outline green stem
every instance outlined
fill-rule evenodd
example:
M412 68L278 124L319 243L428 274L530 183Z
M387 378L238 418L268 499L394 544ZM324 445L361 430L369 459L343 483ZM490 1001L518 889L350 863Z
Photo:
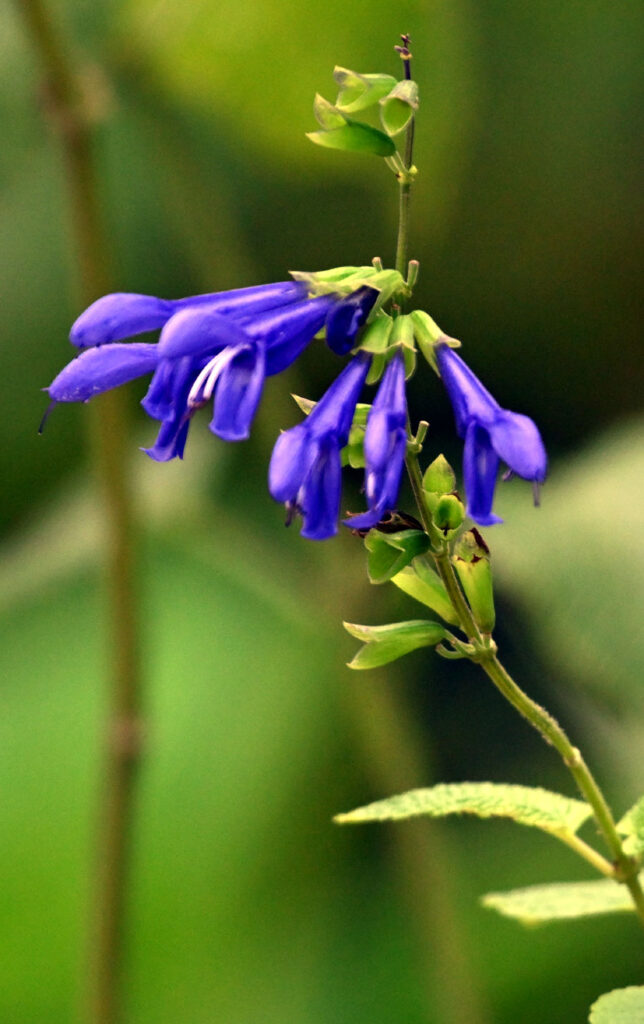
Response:
M411 178L406 174L399 174L399 215L395 265L395 269L406 279L408 268L408 251L409 215L411 191ZM405 133L405 144L403 161L406 173L412 168L415 127L415 118L411 117ZM404 46L399 48L403 63L405 78L409 79L411 75L411 55L407 47L409 41L408 37L403 37Z
M477 649L476 660L500 692L525 719L557 750L574 779L582 795L591 807L596 822L612 858L612 865L587 844L576 838L568 844L600 871L627 886L640 919L644 924L644 894L639 880L637 863L625 854L611 811L602 792L580 752L571 742L563 729L551 715L523 692L500 662L496 653L496 646L491 639L481 635L474 622L472 613L461 590L447 550L444 548L433 553L434 560L458 616L461 628ZM407 456L407 468L422 523L431 537L431 513L425 497L417 454L410 451Z
M97 865L95 919L92 935L89 1019L95 1024L115 1024L121 1018L119 985L124 931L124 915L135 776L140 750L141 683L138 651L137 606L135 587L132 498L125 473L127 436L127 395L114 390L93 402L91 426L93 450L105 514L106 536L106 574L110 667L110 713L105 788L99 809L101 835ZM107 236L102 223L93 150L92 122L81 77L75 70L72 57L59 38L44 0L15 0L41 67L46 112L59 137L66 177L79 280L79 301L85 306L110 289Z

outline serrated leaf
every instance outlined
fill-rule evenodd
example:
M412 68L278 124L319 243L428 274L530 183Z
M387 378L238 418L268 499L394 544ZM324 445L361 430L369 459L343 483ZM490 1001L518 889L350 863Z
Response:
M440 623L424 620L412 620L405 622L395 623L379 626L369 626L343 622L344 628L353 636L365 644L349 663L349 667L355 669L367 669L381 666L395 660L419 648L437 645L445 636L445 631Z
M362 153L385 157L391 156L395 151L395 144L387 135L377 129L360 122L349 121L344 125L337 128L307 133L307 137L313 142L324 147L350 152Z
M345 823L404 819L421 816L440 817L453 814L473 814L481 818L507 817L520 824L535 827L555 835L574 834L592 813L589 805L584 802L539 788L508 784L464 782L438 785L423 789L418 789L379 801L338 816L335 820Z
M642 1024L644 1020L644 986L629 986L628 987L611 991L600 996L590 1008L589 1024Z
M487 894L482 899L483 905L504 915L518 920L525 925L535 925L557 920L561 920L612 913L633 911L634 907L627 888L611 879L602 879L597 881L536 885L505 892Z
M367 567L370 581L375 584L381 584L389 580L398 573L416 557L429 549L429 539L423 531L417 530L402 530L396 533L386 534L372 528L365 538L365 546L368 552Z
M458 617L450 601L446 590L438 574L422 559L418 559L392 577L392 582L405 593L422 603L437 613L447 622L454 625L458 625Z
M617 828L621 835L626 837L623 845L626 853L630 856L640 856L644 851L644 795L626 813L618 823Z

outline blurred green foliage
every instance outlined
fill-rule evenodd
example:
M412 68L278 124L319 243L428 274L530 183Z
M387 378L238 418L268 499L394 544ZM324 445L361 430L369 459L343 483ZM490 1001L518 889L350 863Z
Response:
M139 0L97 4L67 0L54 10L86 73L97 114L97 151L117 288L171 296L283 278L286 270L392 258L396 216L393 182L378 161L321 151L307 142L314 93L329 91L333 64L397 73L393 46L401 30L411 33L421 97L412 247L422 266L417 295L447 332L463 339L466 357L504 406L528 412L541 424L555 464L538 513L520 481L504 488L498 506L507 523L488 536L501 589L498 611L502 649L530 692L552 706L597 763L619 814L640 794L644 715L638 686L643 661L638 615L642 595L641 380L635 339L639 144L635 133L639 11L629 2L365 2L314 10L291 2L196 4ZM137 419L132 455L144 517L142 567L149 724L135 850L128 957L129 1024L188 1021L473 1024L581 1020L600 991L637 981L636 923L619 918L524 932L476 905L487 890L581 877L571 853L504 823L419 823L344 832L329 825L333 813L408 786L468 778L543 784L571 792L550 751L484 687L471 666L445 665L426 652L357 679L343 667L355 647L339 620L381 622L418 615L419 607L392 587L368 588L361 544L348 535L320 547L286 530L264 487L268 453L278 430L299 418L288 391L317 398L338 364L317 348L267 391L251 442L226 448L196 421L184 465L148 466L135 444L152 439L154 424ZM14 8L0 11L0 181L2 402L0 406L3 555L0 565L1 863L0 1020L68 1024L80 1006L100 774L104 646L96 573L100 511L85 490L85 409L57 409L41 439L34 432L46 403L40 392L69 356L66 329L78 310L61 164L34 64ZM427 452L458 458L450 409L429 372L412 386L413 413L432 421ZM582 442L602 433L588 453L572 454Z

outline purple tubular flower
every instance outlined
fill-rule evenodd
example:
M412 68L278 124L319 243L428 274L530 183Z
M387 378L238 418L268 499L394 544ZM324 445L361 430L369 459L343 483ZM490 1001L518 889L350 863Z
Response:
M336 355L345 355L354 347L355 339L358 331L364 324L375 303L379 293L376 289L364 286L353 293L344 298L331 309L326 319L326 336L327 344Z
M194 296L177 300L165 300L151 296L133 293L113 293L102 297L92 304L77 318L70 331L70 341L79 349L110 343L160 328L179 310L205 305L223 315L240 318L284 305L306 297L306 289L301 283L291 282L278 283Z
M83 353L64 368L58 375L47 390L53 402L85 402L96 395L130 381L153 370L157 362L156 345L139 343L126 344L115 344L103 349L94 348Z
M491 525L503 521L491 512L499 462L504 461L512 472L537 485L545 480L547 469L547 455L538 429L530 417L502 409L456 352L445 343L439 343L435 348L438 367L453 406L458 434L464 441L463 470L468 513L479 525Z
M279 283L171 301L126 293L104 296L87 309L72 327L72 341L83 350L54 380L47 390L54 403L87 400L100 393L152 372L153 376L142 404L149 416L162 422L155 445L144 451L158 462L182 456L193 412L214 398L214 413L209 429L223 439L234 441L247 438L261 396L265 377L282 371L292 363L324 325L326 317L339 300L333 293L309 300L304 284L292 282ZM158 344L122 343L119 339L161 327Z
M297 512L303 516L302 536L320 541L336 534L341 494L341 450L347 444L356 404L368 373L371 357L362 351L347 365L313 409L305 421L281 434L274 447L269 468L269 490L274 500L286 503L289 519Z
M366 467L365 476L365 490L369 508L364 514L352 517L344 523L354 529L367 529L372 527L396 506L407 442L406 431L407 411L405 389L405 367L402 352L397 352L387 366L368 417L364 441Z

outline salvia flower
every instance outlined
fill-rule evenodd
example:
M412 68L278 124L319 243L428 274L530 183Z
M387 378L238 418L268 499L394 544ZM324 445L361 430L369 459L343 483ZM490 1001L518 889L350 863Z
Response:
M306 285L297 281L266 285L175 300L125 293L108 294L90 306L73 325L70 339L82 352L66 366L47 389L53 403L82 401L144 375L154 374L142 404L149 416L162 422L154 447L145 450L157 462L183 456L192 413L213 399L215 412L209 428L222 439L234 441L247 438L262 393L265 377L281 372L293 362L334 313L339 312L339 319L332 322L331 330L337 349L347 351L354 346L355 337L378 296L377 289L365 288L341 298L336 292L308 299ZM158 343L123 342L127 338L161 328Z
M346 366L303 422L281 434L274 447L269 468L269 490L275 500L286 504L290 521L293 515L299 514L303 517L302 536L311 539L322 540L337 534L341 494L341 451L347 444L357 402L369 371L371 355L360 351Z
M538 484L544 481L547 470L547 456L538 428L529 417L503 409L490 394L470 369L449 345L439 341L435 348L437 365L453 406L458 434L464 440L463 471L468 513L474 521L481 525L490 525L503 521L492 512L492 507L498 469L500 459L506 464L511 472L534 483L536 501Z
M407 443L406 429L407 413L405 390L405 366L403 352L399 348L387 366L368 417L364 439L365 469L365 490L369 511L346 520L346 524L356 529L368 529L377 523L396 506Z

